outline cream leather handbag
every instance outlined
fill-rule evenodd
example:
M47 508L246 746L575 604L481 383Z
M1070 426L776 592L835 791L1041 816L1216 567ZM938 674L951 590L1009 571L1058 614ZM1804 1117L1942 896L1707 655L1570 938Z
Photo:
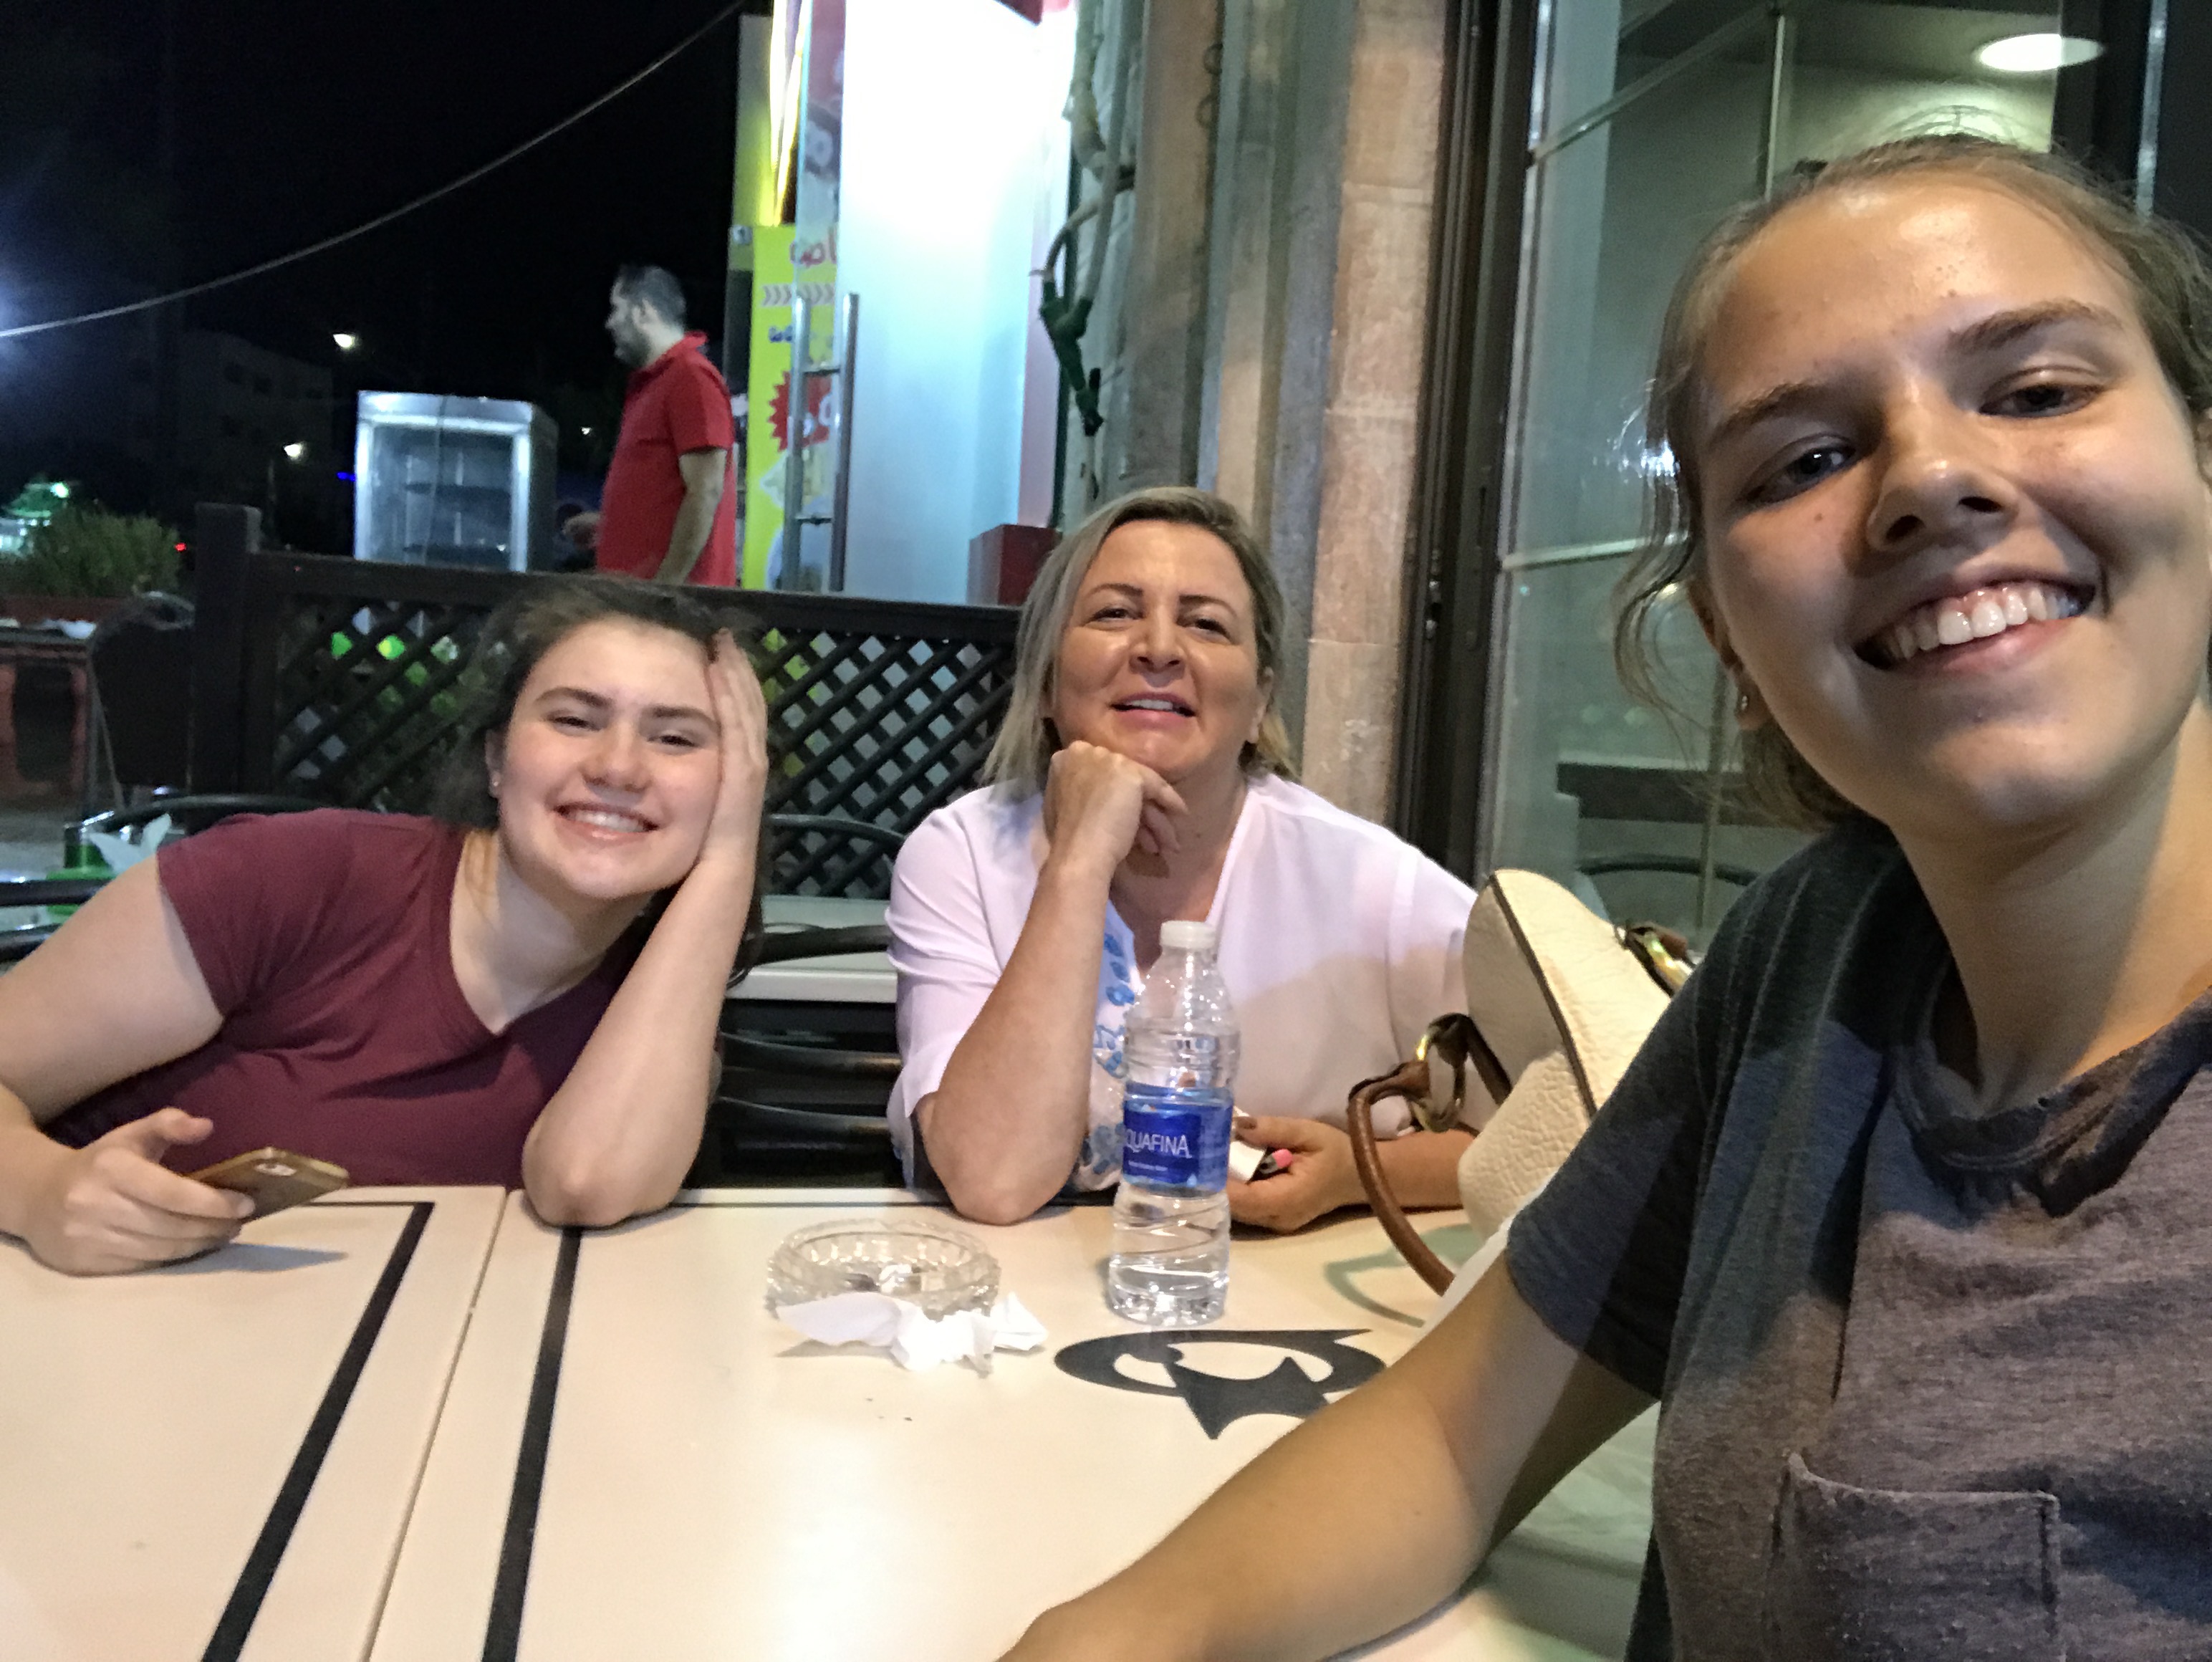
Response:
M1372 1131L1372 1105L1391 1096L1407 1097L1424 1129L1472 1123L1479 1133L1459 1161L1457 1182L1470 1222L1485 1236L1497 1233L1565 1160L1688 971L1680 939L1646 925L1626 930L1597 916L1561 885L1534 872L1504 869L1493 874L1479 894L1466 931L1463 965L1469 1014L1441 1018L1425 1033L1414 1057L1395 1073L1356 1088L1346 1110L1354 1155L1374 1209L1399 1250L1432 1287L1443 1291L1452 1274L1419 1239L1382 1178ZM1468 1108L1468 1071L1492 1106Z

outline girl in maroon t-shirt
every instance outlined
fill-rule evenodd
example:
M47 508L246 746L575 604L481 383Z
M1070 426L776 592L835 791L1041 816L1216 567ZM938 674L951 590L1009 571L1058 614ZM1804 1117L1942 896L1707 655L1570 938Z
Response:
M602 1226L667 1203L695 1154L710 1092L720 1000L751 906L766 766L764 700L744 657L711 612L679 591L601 580L562 577L532 585L489 623L477 660L486 697L450 764L437 820L334 811L228 822L124 873L0 983L0 1226L54 1267L81 1274L127 1269L193 1254L234 1234L249 1203L163 1168L170 1149L195 1144L191 1165L271 1143L347 1166L358 1182L519 1184L548 1222Z

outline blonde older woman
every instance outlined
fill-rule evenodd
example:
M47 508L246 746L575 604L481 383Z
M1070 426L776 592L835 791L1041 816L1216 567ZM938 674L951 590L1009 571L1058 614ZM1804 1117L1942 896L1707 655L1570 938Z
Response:
M903 1067L889 1111L910 1180L939 1180L963 1214L990 1222L1018 1221L1066 1188L1103 1189L1118 1178L1123 1023L1170 919L1211 921L1244 1036L1237 1096L1246 1142L1292 1151L1287 1172L1229 1189L1236 1218L1285 1230L1361 1197L1340 1117L1350 1086L1395 1067L1432 1016L1464 1005L1458 963L1471 892L1413 849L1294 783L1286 736L1273 706L1282 634L1282 599L1266 557L1234 508L1194 489L1141 490L1103 507L1063 542L1042 570L1023 614L1012 704L981 789L938 812L916 831L900 856L890 910ZM1455 1166L1468 1132L1402 1135L1384 1148L1384 1166L1408 1205L1456 1205Z

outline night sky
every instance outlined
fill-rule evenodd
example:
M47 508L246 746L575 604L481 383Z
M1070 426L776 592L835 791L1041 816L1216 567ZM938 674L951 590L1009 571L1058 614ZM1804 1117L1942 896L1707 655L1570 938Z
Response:
M714 16L725 0L613 0L561 5L518 0L173 0L178 66L173 189L161 170L161 0L7 0L0 7L0 317L24 322L111 301L122 283L158 288L219 275L349 227L477 166L588 102ZM220 328L310 361L334 362L331 331L356 331L369 350L345 371L352 383L532 399L550 405L616 405L621 381L601 326L611 274L625 259L667 265L685 283L695 325L719 336L732 167L737 25L733 16L626 96L487 180L366 239L189 305L186 326Z

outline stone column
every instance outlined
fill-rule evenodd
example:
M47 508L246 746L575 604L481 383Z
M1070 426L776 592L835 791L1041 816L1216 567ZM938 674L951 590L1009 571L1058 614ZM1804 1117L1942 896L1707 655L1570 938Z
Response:
M1403 589L1425 348L1447 0L1223 0L1221 91L1213 174L1206 350L1198 479L1244 508L1272 552L1290 618L1277 698L1313 787L1344 807L1376 819L1389 817L1396 726Z
M1135 186L1112 240L1085 356L1101 366L1105 423L1094 451L1097 477L1068 493L1071 523L1097 498L1138 485L1192 478L1243 508L1272 553L1289 615L1276 697L1314 788L1357 813L1387 820L1392 804L1408 536L1425 348L1448 0L1154 0L1144 7Z
M1389 817L1398 715L1408 527L1415 481L1419 412L1425 350L1447 15L1444 0L1357 0L1338 210L1334 303L1318 444L1318 497L1301 744L1306 782L1339 805L1371 819Z
M1222 25L1222 87L1217 125L1198 482L1243 508L1270 553L1285 599L1286 634L1274 695L1292 737L1303 730L1319 514L1321 441L1329 369L1346 118L1358 0L1224 0Z
M1147 485L1188 483L1197 476L1206 328L1209 216L1220 19L1217 0L1153 0L1143 11L1135 170L1124 297L1119 319L1123 341L1103 390L1109 415L1103 496L1110 496Z

